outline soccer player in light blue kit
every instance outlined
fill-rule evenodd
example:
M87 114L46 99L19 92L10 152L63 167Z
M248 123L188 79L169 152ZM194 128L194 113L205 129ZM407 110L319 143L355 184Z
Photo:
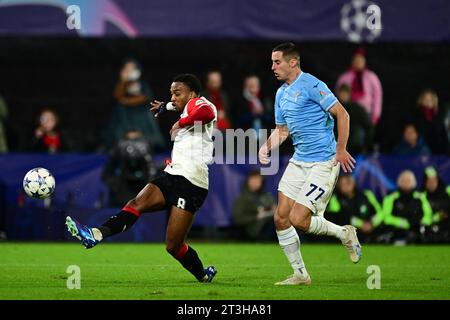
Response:
M346 150L346 146L349 134L349 115L326 85L314 76L301 70L299 53L293 43L282 43L272 50L272 69L277 79L285 83L278 89L275 99L275 116L276 128L259 151L259 159L262 164L268 164L270 160L269 154L271 150L278 147L290 134L295 148L295 152L288 165L278 187L278 204L274 218L279 243L294 270L294 274L275 285L311 285L311 278L306 269L300 250L300 241L296 228L310 234L334 236L342 241L354 263L359 262L361 255L361 246L356 235L356 229L351 225L339 226L326 220L323 215L338 178L340 165L345 172L351 172L356 162ZM338 137L337 144L333 133L334 121L333 116L337 119Z

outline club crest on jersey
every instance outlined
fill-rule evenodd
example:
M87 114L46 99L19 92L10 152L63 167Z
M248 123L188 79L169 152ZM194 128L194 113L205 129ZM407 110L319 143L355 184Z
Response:
M300 95L300 91L296 91L295 93L294 91L294 98L295 102L297 102L298 98Z

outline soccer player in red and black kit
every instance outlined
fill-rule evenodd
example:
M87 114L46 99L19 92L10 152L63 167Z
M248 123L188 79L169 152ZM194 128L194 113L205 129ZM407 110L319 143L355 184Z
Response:
M171 86L171 102L166 104L155 100L151 104L151 110L157 112L156 117L168 110L173 110L182 112L180 120L175 123L170 131L174 142L172 153L172 159L165 169L162 175L156 178L145 186L134 199L130 200L117 215L113 216L101 226L93 228L81 224L69 216L65 220L70 233L81 241L86 248L91 248L106 238L127 230L136 222L142 213L158 211L165 208L170 210L166 234L166 250L201 282L211 282L217 272L213 265L205 269L195 250L186 243L186 238L193 222L195 213L199 210L208 194L208 165L213 159L213 143L212 136L217 117L217 111L215 106L205 98L199 96L201 85L197 77L191 74L182 74L175 77Z

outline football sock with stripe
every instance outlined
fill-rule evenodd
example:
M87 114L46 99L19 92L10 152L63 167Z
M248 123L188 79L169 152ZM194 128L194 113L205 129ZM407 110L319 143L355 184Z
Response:
M96 240L100 240L104 238L109 237L127 230L137 221L141 214L136 210L130 207L124 207L117 215L113 216L101 226L97 228L97 230L93 228L93 233ZM97 231L98 229L101 233L101 239Z
M203 282L206 276L203 265L196 251L190 246L185 243L180 249L174 256L173 254L174 258L178 260L184 268L190 272L197 280Z
M283 230L277 230L277 234L280 245L293 269L295 274L303 277L308 274L300 251L300 240L297 233L296 229L292 226L287 229Z
M327 220L323 217L319 216L311 216L311 223L307 233L311 234L333 236L341 240L345 238L346 234L346 229L343 227L335 224Z

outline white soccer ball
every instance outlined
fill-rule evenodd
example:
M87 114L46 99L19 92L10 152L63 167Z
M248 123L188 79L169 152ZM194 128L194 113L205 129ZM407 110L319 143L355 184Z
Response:
M23 180L23 188L26 194L31 197L41 199L50 197L53 193L55 189L55 179L48 169L38 167L30 170L25 176Z

